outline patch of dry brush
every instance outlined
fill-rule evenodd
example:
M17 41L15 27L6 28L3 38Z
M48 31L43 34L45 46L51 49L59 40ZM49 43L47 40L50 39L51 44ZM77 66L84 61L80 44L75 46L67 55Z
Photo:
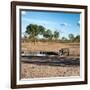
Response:
M52 51L57 52L62 48L69 48L70 52L71 55L80 56L80 47L79 43L60 43L56 42L58 43L54 42L38 42L35 44L32 42L28 42L26 43L27 42L21 44L21 50L24 51L29 52L27 51L31 52L35 51L33 52L37 51L35 52L40 51Z

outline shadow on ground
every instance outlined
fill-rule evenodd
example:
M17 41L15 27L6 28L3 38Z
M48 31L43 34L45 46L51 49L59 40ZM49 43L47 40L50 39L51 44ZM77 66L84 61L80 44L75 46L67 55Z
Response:
M62 67L67 66L80 66L80 58L78 57L73 56L73 57L68 56L64 57L54 56L53 57L49 56L25 56L21 57L21 62L35 64L39 65L43 65L56 66L64 66Z

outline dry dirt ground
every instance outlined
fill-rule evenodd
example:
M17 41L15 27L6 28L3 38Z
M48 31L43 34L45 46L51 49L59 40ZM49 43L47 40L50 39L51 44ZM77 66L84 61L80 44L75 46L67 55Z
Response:
M36 78L51 77L59 77L64 76L62 77L69 76L79 76L80 74L80 57L79 59L80 53L80 49L79 44L70 44L54 43L39 43L35 45L32 43L22 43L21 48L21 50L23 50L27 52L28 51L53 51L58 52L59 49L64 48L69 48L70 50L70 54L71 54L70 56L66 56L60 57L61 56L47 57L21 57L21 78Z
M57 67L53 66L39 65L35 64L23 63L21 63L21 78L37 78L50 77L54 77L69 76L79 76L80 72L80 68L79 66L75 67L77 66L69 66L71 67L65 66L67 67L59 66L55 66Z
M29 43L29 42L25 43L22 43L21 46L21 50L26 52L30 51L28 52L32 52L45 51L52 51L57 52L62 48L69 48L70 52L70 54L72 54L76 56L79 56L80 54L80 47L79 43L62 43L48 42L38 42L35 44L32 42Z

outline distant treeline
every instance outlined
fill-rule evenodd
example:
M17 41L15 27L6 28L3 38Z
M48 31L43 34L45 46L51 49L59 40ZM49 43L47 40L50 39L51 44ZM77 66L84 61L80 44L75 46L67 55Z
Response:
M48 29L47 30L44 26L35 24L30 24L26 27L26 31L24 33L24 38L23 36L22 41L34 41L32 42L41 41L50 41L54 42L52 41L57 42L80 42L80 35L74 36L74 34L69 34L68 36L68 40L66 37L62 37L60 40L60 31L59 33L56 29L53 33L52 30ZM41 35L41 39L40 37Z

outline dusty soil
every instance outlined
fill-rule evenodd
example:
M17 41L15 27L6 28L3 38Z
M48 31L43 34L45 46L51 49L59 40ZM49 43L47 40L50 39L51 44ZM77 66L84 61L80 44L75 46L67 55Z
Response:
M22 57L21 68L21 78L35 78L50 77L59 77L64 76L62 77L69 76L79 76L80 74L80 64L79 59L77 56L76 58L72 57L61 57L63 58L59 57L58 58L54 57L52 58L50 57L51 58L39 57L32 57L31 60L26 58L27 59L23 58Z
M70 67L66 66L67 67L57 66L58 67L52 66L40 65L25 63L21 63L21 78L37 78L50 77L54 77L69 76L79 76L80 72L80 67L79 66L75 67L75 66Z
M62 48L69 48L70 52L71 55L80 56L80 47L79 43L62 43L48 42L43 42L45 43L41 42L37 42L35 45L33 42L30 42L26 43L22 43L21 46L21 50L26 52L30 51L28 52L32 52L35 51L33 52L37 51L35 52L42 51L52 51L57 52Z
M36 58L32 57L34 58L29 57L28 59L26 58L21 58L21 78L36 78L51 77L59 77L64 76L62 77L69 76L79 76L80 74L80 66L79 62L80 63L79 59L80 53L80 48L79 43L59 43L47 42L49 43L45 42L46 43L39 42L35 44L33 43L27 42L29 43L22 43L21 46L21 50L26 52L30 52L35 51L33 52L42 51L52 51L57 52L62 48L69 48L70 52L70 56L69 57L65 57L61 58L60 57L48 58L38 58L34 57Z

